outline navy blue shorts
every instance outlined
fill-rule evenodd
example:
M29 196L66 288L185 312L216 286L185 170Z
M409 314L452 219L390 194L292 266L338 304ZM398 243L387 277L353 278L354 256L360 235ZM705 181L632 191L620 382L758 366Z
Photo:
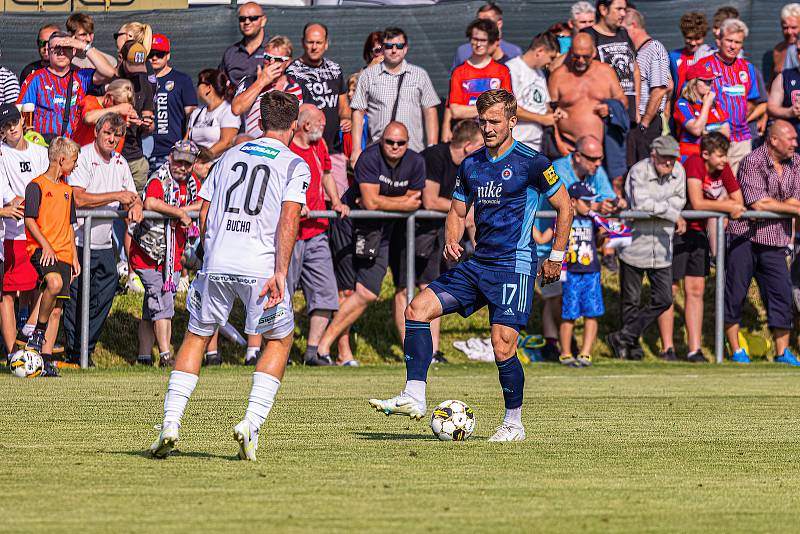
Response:
M566 280L562 282L562 319L572 321L582 317L594 318L603 316L605 312L602 291L600 272L594 273L567 273Z
M484 306L489 305L490 324L499 324L519 330L526 327L531 309L535 277L513 272L492 270L472 260L457 264L454 268L440 276L428 286L437 296L442 304L444 314L457 312L466 318Z

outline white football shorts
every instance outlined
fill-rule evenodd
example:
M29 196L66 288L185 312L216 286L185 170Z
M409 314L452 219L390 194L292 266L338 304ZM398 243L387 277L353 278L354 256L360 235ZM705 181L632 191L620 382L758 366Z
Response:
M190 316L188 327L189 331L197 335L212 336L218 327L228 322L229 315L237 298L244 304L246 316L244 332L249 335L260 334L267 339L283 339L294 330L294 321L291 295L285 290L283 301L271 308L265 310L263 306L268 297L258 297L267 279L240 275L218 274L199 272L190 287L187 297L186 306Z

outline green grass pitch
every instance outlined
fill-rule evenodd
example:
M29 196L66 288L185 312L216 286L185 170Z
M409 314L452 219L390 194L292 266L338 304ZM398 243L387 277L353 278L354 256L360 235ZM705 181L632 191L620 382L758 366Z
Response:
M0 484L3 506L1 532L562 532L796 532L799 500L797 377L795 370L766 363L743 367L619 363L603 361L591 369L571 370L552 365L526 366L526 397L523 416L529 438L524 443L494 444L485 441L502 416L502 401L494 365L462 364L433 368L429 382L429 408L448 397L464 400L476 410L476 434L465 443L441 443L432 436L426 420L418 424L399 417L388 418L369 409L366 398L396 394L405 377L401 366L364 367L359 369L289 369L275 407L261 435L258 463L236 461L232 427L242 417L250 384L250 370L234 366L204 371L187 411L177 453L163 461L150 460L144 452L155 437L153 426L160 420L167 373L153 369L120 369L66 372L58 379L21 380L0 374Z

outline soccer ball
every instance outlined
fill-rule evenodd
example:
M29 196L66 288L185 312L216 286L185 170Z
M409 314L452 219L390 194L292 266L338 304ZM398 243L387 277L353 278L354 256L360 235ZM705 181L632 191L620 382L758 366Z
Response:
M435 436L442 441L463 441L470 437L475 427L475 418L473 410L464 402L457 400L446 400L437 406L432 413L431 422L431 428Z
M41 356L37 352L23 350L19 350L11 356L10 367L15 377L22 378L33 378L37 377L43 372L44 364Z

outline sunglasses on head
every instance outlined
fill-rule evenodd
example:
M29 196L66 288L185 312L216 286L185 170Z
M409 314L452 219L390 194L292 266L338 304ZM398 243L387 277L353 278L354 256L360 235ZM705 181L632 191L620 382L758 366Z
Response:
M386 145L395 146L402 146L406 145L407 141L405 140L395 140L385 139L384 142Z
M246 22L254 22L258 21L261 17L260 15L258 16L239 16L238 19L239 23L242 24Z
M118 40L120 36L127 36L127 32L115 32L112 34L113 36L114 41Z
M406 44L407 43L388 43L384 42L383 44L383 48L389 50L396 48L396 49L401 50L405 48Z
M586 154L582 152L579 152L580 156L591 162L597 162L602 161L603 157L602 156L598 157L591 156Z
M271 61L284 62L290 59L290 57L286 56L281 56L273 55L266 53L264 53L264 60L268 62Z
M159 58L157 59L162 59L167 56L167 52L161 51L151 51L149 55L148 54L148 59Z
M47 47L48 41L46 40L37 39L37 43L39 48Z

